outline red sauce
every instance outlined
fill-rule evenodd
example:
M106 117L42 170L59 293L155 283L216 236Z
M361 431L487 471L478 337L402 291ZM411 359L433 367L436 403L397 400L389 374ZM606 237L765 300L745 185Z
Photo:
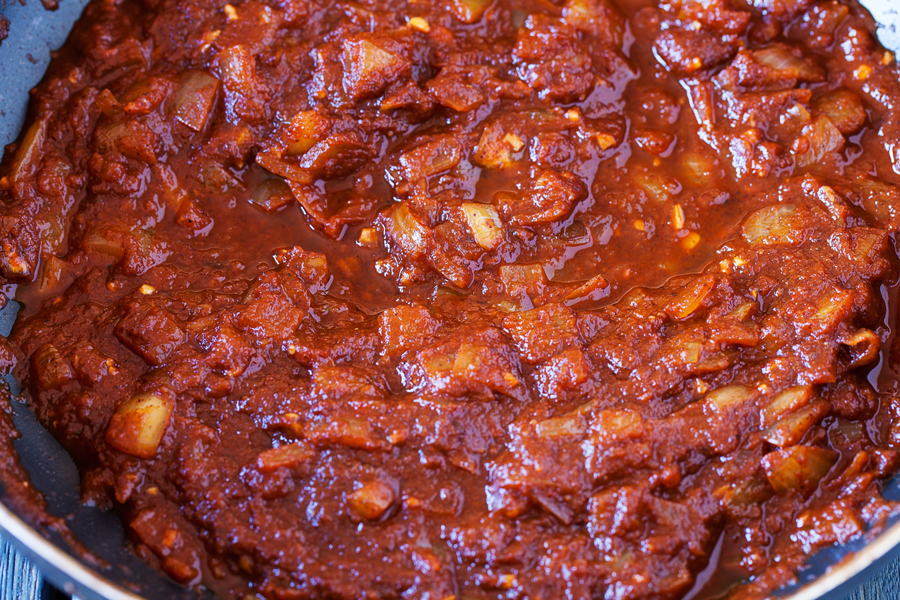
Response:
M81 466L84 500L117 510L128 527L136 553L181 583L211 588L223 597L306 598L441 598L758 599L793 581L812 552L878 531L897 508L881 496L883 482L899 470L900 413L891 354L897 259L893 239L900 222L900 81L893 55L878 44L870 15L851 0L686 0L656 4L634 0L492 0L201 3L194 0L92 2L34 95L29 126L0 169L0 282L24 307L8 343L30 406Z

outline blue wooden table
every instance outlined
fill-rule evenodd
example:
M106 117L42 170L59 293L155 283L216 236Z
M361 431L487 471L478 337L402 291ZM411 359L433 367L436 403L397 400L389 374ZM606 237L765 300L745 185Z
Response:
M848 596L847 600L900 600L900 557L899 557L883 568L881 572L874 575L863 585L857 590Z
M61 600L70 598L46 584L37 569L7 544L5 540L0 539L0 600ZM845 600L900 600L900 556L889 564L879 573L874 574L869 580L848 596Z

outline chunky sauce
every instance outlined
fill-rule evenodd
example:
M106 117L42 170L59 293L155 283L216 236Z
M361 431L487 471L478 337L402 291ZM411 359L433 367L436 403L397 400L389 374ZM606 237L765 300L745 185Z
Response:
M896 279L895 233L900 225L900 89L894 56L877 43L873 19L853 0L619 0L267 1L113 0L92 2L33 97L31 123L0 169L0 284L24 307L4 355L38 416L81 465L83 501L115 509L127 524L136 552L182 584L208 586L223 597L473 599L481 598L758 599L789 583L816 550L877 532L896 508L881 496L882 484L899 469L900 417L889 353L893 324L885 317Z

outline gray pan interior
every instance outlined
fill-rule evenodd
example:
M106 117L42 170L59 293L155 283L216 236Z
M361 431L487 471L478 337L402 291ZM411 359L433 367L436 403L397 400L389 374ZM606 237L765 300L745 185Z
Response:
M107 569L95 569L78 559L56 535L38 532L26 524L0 501L0 531L37 564L51 582L68 592L89 600L191 599L212 598L210 594L185 590L146 565L126 549L124 530L118 518L111 513L80 505L79 499L79 477L72 458L40 424L24 403L15 403L15 423L22 435L15 445L36 487L46 495L51 513L65 517L76 536L93 552L111 564ZM40 81L50 60L50 52L62 45L88 0L62 0L57 11L46 11L38 0L0 0L0 13L10 21L10 35L0 45L0 148L17 137L26 116L29 90ZM900 554L900 518L899 514L884 532L874 540L859 540L846 546L828 549L813 557L799 584L783 593L784 600L840 600L893 556ZM890 49L900 50L900 2L896 0L864 0L865 5L884 26L879 32L882 43ZM9 335L19 306L11 301L0 313L0 335ZM900 480L899 476L887 486L886 496L900 500ZM704 600L700 589L692 600ZM14 392L19 391L16 382L9 380Z

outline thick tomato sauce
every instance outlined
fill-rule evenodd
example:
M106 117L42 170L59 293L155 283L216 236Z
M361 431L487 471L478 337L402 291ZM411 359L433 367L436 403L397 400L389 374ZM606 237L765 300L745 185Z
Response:
M84 501L115 509L127 524L136 553L183 584L208 586L224 597L474 599L478 598L757 599L791 583L814 551L877 532L897 508L882 497L882 486L899 468L900 412L888 353L897 258L892 238L900 225L900 87L894 56L878 44L872 18L855 1L769 0L610 0L263 1L125 0L91 3L33 97L30 125L0 167L0 269L7 294L24 306L1 358L23 384L32 409L80 464Z

